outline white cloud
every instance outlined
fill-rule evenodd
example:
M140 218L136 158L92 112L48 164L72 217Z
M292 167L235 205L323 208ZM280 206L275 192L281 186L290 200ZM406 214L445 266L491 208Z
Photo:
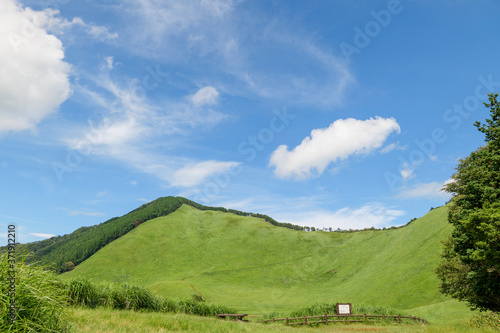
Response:
M95 216L100 216L104 215L104 213L92 211L85 209L77 210L73 210L66 208L61 208L61 210L63 210L67 211L69 216L72 216L81 215L94 217Z
M201 0L201 6L204 8L208 9L214 16L221 17L226 13L231 11L235 5L236 4L242 1L238 0Z
M285 25L280 27L274 22L265 28L263 40L255 43L253 47L262 49L262 54L266 54L269 47L282 56L276 57L280 63L275 63L255 55L243 62L239 59L245 59L244 54L253 52L244 46L235 47L232 42L230 50L226 55L234 65L231 73L247 84L246 88L261 97L282 100L288 103L295 103L309 105L325 109L330 109L340 104L347 87L356 81L343 60L327 50L317 45L307 37L291 32L292 28ZM284 71L285 63L290 68L295 67L294 71ZM302 66L297 66L297 59L302 59ZM255 66L255 63L263 65Z
M102 192L98 192L97 197L102 197L107 195L108 194L107 191L100 191Z
M69 80L70 65L64 62L64 50L60 40L37 25L35 19L39 13L28 8L24 8L14 0L5 0L0 2L0 28L3 32L0 41L0 134L10 131L33 130L39 122L57 111L58 107L68 98L71 92ZM47 13L41 13L42 18Z
M202 88L195 93L191 98L192 101L195 106L212 105L216 104L219 94L215 88L211 86L207 86L203 88Z
M188 34L193 30L197 30L201 33L207 32L199 27L211 28L207 23L218 21L231 12L239 1L229 0L176 0L167 2L156 0L128 0L122 8L122 10L131 14L131 19L140 21L141 29L134 25L133 37L146 44L151 40L162 40L169 45L166 47L171 47L177 36ZM153 47L157 48L162 45L150 45L149 48ZM139 35L143 36L141 41Z
M390 226L392 221L406 213L400 210L391 209L380 203L369 203L359 208L354 208L346 207L333 212L326 210L306 211L298 213L279 214L274 218L280 218L279 222L287 222L299 225L320 228L327 228L331 227L334 229L361 229L373 227L378 228L386 226Z
M403 198L417 198L440 199L447 200L451 198L451 194L441 190L445 184L451 183L448 179L445 183L436 182L424 183L417 184L411 187L405 187L400 189L399 196Z
M415 175L412 169L410 169L408 163L405 162L400 172L401 173L401 177L406 181L415 177Z
M447 185L451 183L456 183L457 181L455 179L451 178L447 180L444 182L444 185Z
M90 146L93 154L106 155L113 157L114 151L123 151L126 145L137 144L148 140L157 139L161 135L188 134L190 130L201 127L206 128L213 126L224 120L227 116L210 108L210 105L214 104L219 94L215 88L208 86L201 89L195 94L186 96L179 102L169 101L163 101L162 105L155 105L144 95L139 94L138 91L145 90L141 82L136 79L121 79L127 83L119 83L111 79L107 70L96 77L90 77L93 83L99 85L99 90L91 90L90 88L78 85L76 91L82 93L86 98L102 108L103 116L99 121L89 122L88 128L83 130L83 134L75 138L73 133L64 141L73 149L79 149ZM108 69L112 59L105 58Z
M102 109L102 118L95 121L89 121L89 125L82 129L69 131L63 142L72 149L77 150L86 156L90 154L116 159L133 168L146 173L152 174L174 186L186 187L197 185L211 175L225 170L238 164L234 162L201 161L164 154L154 150L160 142L171 142L174 134L176 140L191 133L192 129L209 128L226 119L225 115L211 108L216 101L219 94L215 88L208 86L200 89L193 95L186 95L178 102L163 101L162 105L153 104L146 96L138 95L136 91L141 87L137 80L123 80L129 84L110 80L109 65L99 76L90 80L99 86L95 90L82 86L77 86L77 90ZM186 175L187 179L179 179ZM106 58L106 64L111 62Z
M94 22L86 23L79 17L75 17L70 21L59 16L60 12L58 10L50 9L46 9L39 12L35 12L28 8L27 11L33 18L34 23L38 26L50 32L61 36L69 29L76 27L83 29L85 33L89 35L95 40L100 41L104 41L117 38L119 34L115 33L110 33L107 28L96 24Z
M145 57L161 57L162 61L184 62L186 58L198 58L201 64L207 66L206 75L215 74L212 76L221 80L217 85L219 90L230 94L252 98L262 98L316 106L329 110L340 103L347 87L355 81L344 59L316 43L309 32L297 31L297 26L291 23L285 16L278 18L269 13L261 12L259 16L238 5L243 1L223 0L176 0L165 2L154 0L129 0L121 9L127 16L129 48Z
M334 122L327 128L313 130L310 135L303 140L300 145L289 151L288 146L284 145L279 146L272 154L270 159L269 166L275 166L274 173L281 178L288 178L293 177L297 179L303 179L311 177L315 170L317 174L322 174L325 169L329 164L337 161L346 159L353 155L358 155L367 154L381 147L389 135L393 132L400 133L400 127L394 118L384 118L376 117L375 119L371 118L367 120L358 120L350 118L345 120L341 119Z
M118 37L118 33L110 33L106 27L95 25L97 24L91 23L89 24L85 24L83 25L87 33L92 36L95 40L103 41L111 39L114 39Z
M106 66L108 69L112 69L114 65L114 57L112 56L108 56L110 57L105 57Z
M380 152L384 154L388 153L394 150L406 150L407 148L407 146L401 146L399 142L395 143L393 143L386 146L381 149Z
M29 235L30 235L41 238L48 238L55 237L55 235L54 234L38 233L29 233Z
M180 169L175 172L170 182L171 186L182 187L192 187L202 183L211 176L223 172L240 165L240 163L236 162L205 161L199 163L187 165Z

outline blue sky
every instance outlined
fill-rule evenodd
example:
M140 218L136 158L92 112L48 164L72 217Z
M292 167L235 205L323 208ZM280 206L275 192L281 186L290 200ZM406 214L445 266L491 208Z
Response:
M144 203L168 195L183 196L204 204L267 214L279 221L318 227L349 228L381 227L404 224L449 200L449 195L439 190L453 173L458 160L483 144L483 137L471 124L488 116L483 103L487 93L500 91L500 76L497 14L500 4L493 0L431 1L318 1L160 0L84 1L59 0L41 1L0 0L0 223L2 244L6 243L7 224L16 224L20 242L34 241L71 232L81 226L93 225L128 212Z

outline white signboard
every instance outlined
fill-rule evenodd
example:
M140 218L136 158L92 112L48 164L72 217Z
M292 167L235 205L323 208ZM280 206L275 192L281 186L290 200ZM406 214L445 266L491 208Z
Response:
M342 314L351 314L351 304L349 303L337 303L337 314L341 315Z

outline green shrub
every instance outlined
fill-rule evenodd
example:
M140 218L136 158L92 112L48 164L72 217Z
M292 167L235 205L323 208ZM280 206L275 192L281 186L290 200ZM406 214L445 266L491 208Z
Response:
M275 318L298 318L308 316L319 316L327 314L330 315L336 315L336 303L314 303L312 305L299 309L287 314L272 312L263 315L263 320L267 320ZM407 315L398 310L388 307L374 306L362 304L357 304L352 306L352 314L361 315L359 314L375 315L396 316L400 315L405 316ZM408 319L403 319L403 322L410 324L415 322Z
M69 282L66 287L67 293L69 300L70 304L91 307L89 308L94 308L100 304L101 294L97 288L90 281L86 279L81 277L77 277Z
M168 299L157 296L147 289L143 287L129 284L97 283L93 283L82 277L77 277L69 282L66 286L66 290L70 304L93 308L100 306L115 309L126 309L146 311L180 312L202 316L212 316L219 313L235 313L236 310L223 306L208 303L204 301L199 301L191 299L179 300Z
M487 312L483 312L476 315L470 320L469 325L470 327L475 328L481 328L485 329L487 328L498 329L500 332L500 314L493 312L489 311Z
M67 320L67 315L64 310L67 299L64 293L63 284L53 272L45 269L45 267L24 263L28 254L24 254L14 263L15 277L15 306L16 320L12 325L9 314L10 299L8 295L11 289L10 276L10 264L8 260L8 253L4 252L0 257L0 332L64 332L68 330L69 326Z
M235 309L224 306L206 303L207 302L199 302L191 299L182 300L178 301L177 312L183 312L187 314L190 314L202 316L213 316L217 314L228 313L234 313L238 312Z

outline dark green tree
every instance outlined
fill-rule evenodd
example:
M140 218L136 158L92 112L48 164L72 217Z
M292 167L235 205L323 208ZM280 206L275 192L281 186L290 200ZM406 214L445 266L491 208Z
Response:
M486 107L490 109L490 118L483 124L478 122L474 124L485 136L486 145L477 149L464 159L460 160L455 173L452 177L453 181L445 186L445 190L453 194L450 204L448 220L454 227L451 237L444 243L442 260L436 270L437 275L441 280L441 291L459 300L468 302L472 309L500 311L500 104L497 99L498 94L488 94L490 103L484 103Z

